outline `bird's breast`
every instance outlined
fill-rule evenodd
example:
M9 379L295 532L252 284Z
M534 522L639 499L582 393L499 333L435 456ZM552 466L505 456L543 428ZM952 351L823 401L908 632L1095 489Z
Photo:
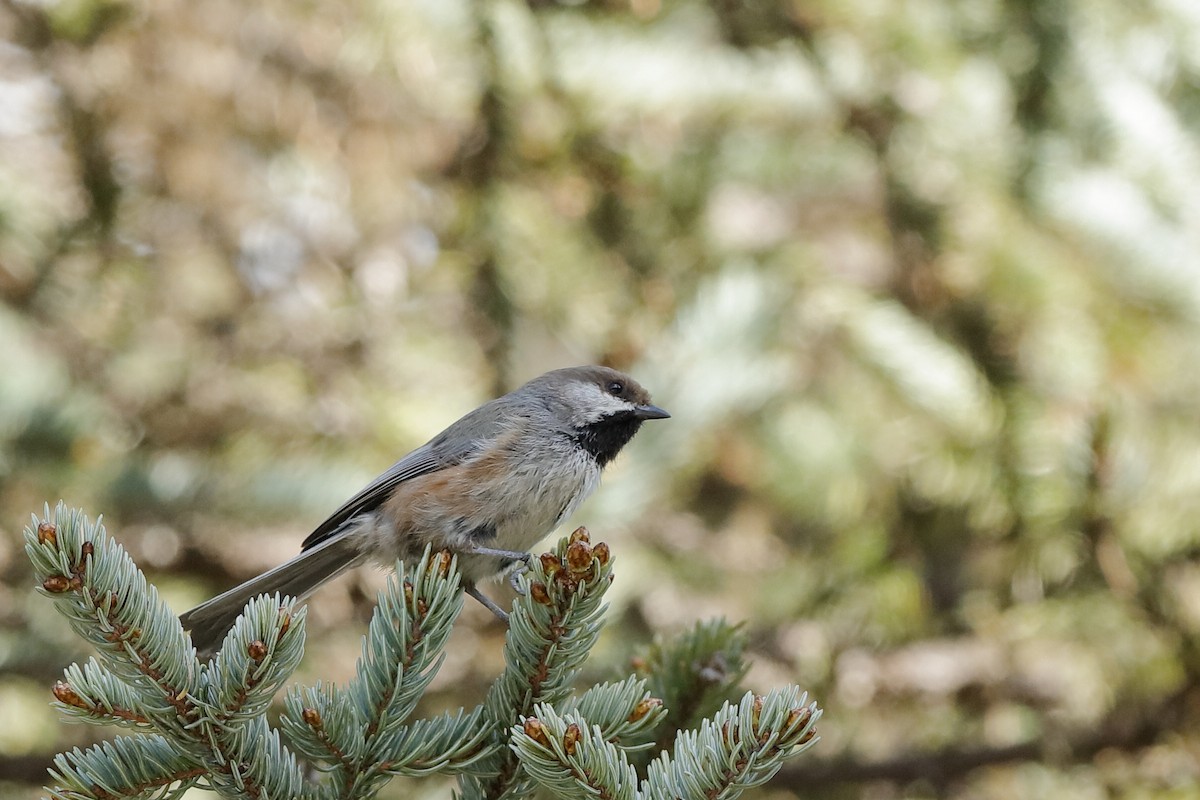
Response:
M428 542L459 551L473 544L495 549L525 552L562 522L598 487L601 469L586 452L561 437L556 442L513 435L463 463L402 482L383 507L368 549L383 560L416 557ZM474 578L501 568L480 563L464 570Z

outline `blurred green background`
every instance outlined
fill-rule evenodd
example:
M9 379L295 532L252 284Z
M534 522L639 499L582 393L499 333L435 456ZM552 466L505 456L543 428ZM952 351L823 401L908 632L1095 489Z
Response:
M599 361L630 370L675 418L646 428L575 518L613 546L618 566L609 626L590 678L623 667L634 647L712 615L745 621L755 690L795 681L825 707L821 743L756 797L1130 798L1195 796L1200 787L1200 5L1192 0L610 0L606 2L0 0L0 797L34 797L52 754L103 733L57 721L48 689L66 664L87 654L32 586L19 535L27 514L60 497L104 518L178 611L292 555L309 529L372 476L473 406L551 367ZM363 569L317 595L303 680L350 675L381 574ZM499 668L503 628L471 604L430 697L431 705L475 704ZM394 784L388 796L446 795L445 784Z

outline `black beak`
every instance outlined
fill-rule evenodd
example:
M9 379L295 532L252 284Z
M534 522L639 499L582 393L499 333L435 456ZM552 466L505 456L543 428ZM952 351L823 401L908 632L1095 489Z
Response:
M637 406L634 410L635 417L642 420L663 419L672 417L667 411L657 406L649 404Z

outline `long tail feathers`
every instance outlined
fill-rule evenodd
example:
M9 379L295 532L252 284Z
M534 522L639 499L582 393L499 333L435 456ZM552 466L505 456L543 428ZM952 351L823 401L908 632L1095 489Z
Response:
M224 637L250 600L260 595L277 593L299 599L306 597L323 584L362 561L362 555L348 535L329 539L317 546L304 551L294 558L182 614L180 619L185 629L190 629L193 642L201 656L211 655L218 649Z

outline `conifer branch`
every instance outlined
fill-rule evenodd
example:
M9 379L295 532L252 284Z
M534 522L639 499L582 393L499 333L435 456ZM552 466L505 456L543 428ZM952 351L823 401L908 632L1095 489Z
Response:
M555 551L532 561L527 573L519 577L523 595L518 597L511 612L505 648L506 669L490 689L484 705L494 743L504 745L509 727L531 712L536 703L553 704L565 699L583 660L594 645L602 626L603 596L612 580L612 559L608 545L602 542L592 547L587 529L581 527L559 543ZM526 795L531 783L512 750L503 747L491 761L492 776L485 782L474 779L459 781L464 797L496 799Z
M208 773L207 768L192 763L163 736L120 737L84 750L75 749L57 756L49 772L57 784L47 791L53 800L113 800L121 798L175 797L195 784Z
M26 529L26 549L44 594L50 597L78 635L96 647L103 667L128 684L142 699L145 714L158 725L175 726L177 717L186 716L191 710L190 696L196 691L199 671L194 652L190 650L177 619L118 543L110 539L99 520L93 526L80 512L58 505L52 522L48 505L41 520L34 516L31 527Z
M149 718L136 709L140 706L136 693L117 677L103 669L93 657L81 667L77 664L70 665L65 671L63 680L56 682L53 689L57 707L67 716L74 720L97 725L113 725L140 730L147 730L151 724Z
M512 728L510 745L531 777L541 786L562 798L599 798L603 800L636 800L638 783L636 772L619 749L607 740L598 726L590 726L586 718L575 711L560 715L549 705L538 704L535 716L527 717Z
M737 705L726 703L715 716L703 721L698 730L684 731L677 737L672 755L664 753L650 765L639 795L647 800L670 800L681 797L731 800L748 788L762 784L777 772L785 758L807 749L815 742L814 726L821 713L797 687L792 686L763 696L747 693Z
M495 749L486 742L486 728L481 724L482 709L404 725L441 663L443 647L464 604L455 561L447 551L432 553L428 547L420 562L412 569L400 561L381 596L366 635L356 677L345 691L327 684L290 692L281 724L304 755L324 763L339 797L368 797L388 776L467 771Z
M732 689L744 670L739 632L723 622L698 627L673 642L657 642L635 675L570 696L581 666L597 639L613 567L608 547L579 529L531 565L512 613L505 646L506 666L481 705L428 719L409 719L442 661L444 647L464 602L455 561L449 553L426 551L416 565L397 564L372 616L354 678L345 688L322 682L287 692L278 730L268 723L268 707L302 658L305 613L280 596L253 598L230 630L213 662L201 663L179 623L122 548L82 515L61 505L26 529L26 547L42 587L84 639L96 645L99 655L82 666L71 665L53 690L57 705L72 720L123 727L134 734L56 757L49 796L61 800L174 797L192 786L208 786L226 797L367 800L392 776L457 775L464 799L524 798L541 786L562 797L623 800L731 798L773 775L784 758L811 745L817 710L792 687L763 696L748 695L676 738L667 697L683 708L682 720L698 714ZM671 736L675 750L652 763L639 784L644 751ZM301 757L317 772L308 780Z
M645 676L648 687L652 694L662 699L668 711L660 743L665 747L669 746L677 731L693 728L737 694L737 689L748 667L743 657L744 642L740 626L718 619L700 622L682 635L669 639L658 637L644 655L633 660L637 674Z
M561 705L562 712L576 712L599 729L601 737L626 752L642 750L651 747L654 731L668 712L662 700L651 695L644 680L632 676L620 682L600 684L587 690L578 698L570 698Z

